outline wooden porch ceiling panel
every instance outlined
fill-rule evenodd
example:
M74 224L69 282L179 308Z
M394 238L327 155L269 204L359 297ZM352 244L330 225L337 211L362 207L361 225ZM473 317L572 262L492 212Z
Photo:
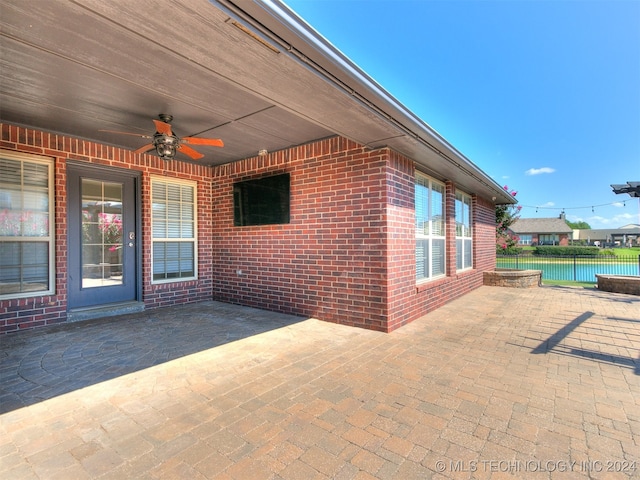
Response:
M155 131L151 120L163 112L174 116L173 127L179 135L202 135L222 138L226 146L220 149L208 148L201 163L213 164L229 162L252 156L260 149L276 150L337 134L372 147L388 146L478 193L506 198L497 184L490 184L484 174L394 102L365 82L360 84L361 75L353 69L348 73L309 38L294 29L261 2L236 2L255 16L249 18L229 9L225 0L109 0L32 1L4 0L0 5L0 103L0 120L133 149L140 147L139 138L99 132L103 129L149 134ZM449 160L435 152L444 151ZM470 170L476 179L467 178Z
M195 60L202 52L177 53L178 47L172 38L170 49L157 38L149 39L145 35L158 32L152 28L142 34L112 22L108 17L91 14L83 7L65 2L62 13L60 2L34 2L32 9L21 3L2 7L2 69L11 74L3 77L0 87L1 115L4 120L77 136L134 149L140 146L140 138L98 132L105 129L144 134L154 133L151 119L161 112L174 115L174 128L179 135L223 136L216 129L225 128L225 149L216 149L213 158L206 154L205 163L223 163L255 154L259 148L276 149L328 136L331 132L281 107L275 107L266 96L257 94L239 81L247 79L247 70L261 77L264 85L273 81L262 65L266 50L269 61L278 56L226 23L227 17L205 1L201 8L218 19L218 25L212 29L211 20L205 21L191 11L184 21L199 25L206 23L210 41L190 43L191 47L203 48L204 43L212 45L204 63ZM260 51L255 63L247 66L246 55L251 49ZM231 66L233 71L226 74L237 77L230 79L221 71ZM118 18L130 18L137 12L131 11ZM171 22L179 21L174 10ZM237 36L220 42L220 37ZM149 24L159 27L152 19Z
M181 135L200 134L222 138L226 146L202 160L206 163L224 163L252 155L261 148L280 149L336 134L373 146L383 145L380 139L394 138L400 132L368 109L284 52L276 53L235 27L225 13L206 1L143 2L82 0L75 2L16 2L2 7L2 60L8 75L3 76L0 92L3 108L0 114L4 120L134 149L140 146L139 138L98 132L103 129L146 134L154 133L151 119L162 113L173 114L175 131Z

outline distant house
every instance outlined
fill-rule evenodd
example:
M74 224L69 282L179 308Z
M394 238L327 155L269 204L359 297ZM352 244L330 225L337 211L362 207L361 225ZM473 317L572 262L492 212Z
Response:
M566 222L564 214L560 214L558 218L521 218L517 220L512 224L510 229L515 235L519 237L518 246L553 245L569 245L573 232L571 228Z
M631 224L615 229L588 229L574 230L572 239L589 244L594 244L603 246L609 244L621 246L632 246L640 244L640 224Z

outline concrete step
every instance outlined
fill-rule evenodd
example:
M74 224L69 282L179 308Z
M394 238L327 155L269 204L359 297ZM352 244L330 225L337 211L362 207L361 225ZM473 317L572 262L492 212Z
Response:
M133 313L144 311L145 307L143 302L124 302L91 307L87 307L70 310L67 314L67 322L74 322L100 318Z

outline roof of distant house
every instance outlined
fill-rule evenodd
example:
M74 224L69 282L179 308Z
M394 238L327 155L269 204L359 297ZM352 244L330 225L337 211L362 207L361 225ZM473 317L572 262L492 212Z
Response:
M513 223L510 228L515 234L555 234L564 233L569 234L573 232L572 228L568 225L564 219L555 217L556 218L520 218Z
M621 237L626 235L629 238L634 238L640 235L640 226L632 224L615 229L582 229L574 231L574 239L587 240L603 240L607 241L613 239L613 237Z

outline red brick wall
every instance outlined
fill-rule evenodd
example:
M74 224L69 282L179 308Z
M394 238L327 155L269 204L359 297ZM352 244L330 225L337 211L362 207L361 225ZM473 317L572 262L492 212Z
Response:
M495 208L492 203L474 195L472 197L473 224L473 262L474 268L480 271L487 271L495 269L496 263L496 231Z
M455 184L446 181L445 207L447 214L447 277L416 285L415 268L414 162L388 149L370 150L347 139L336 137L218 167L204 167L177 161L165 162L154 156L134 155L129 151L85 141L2 124L0 148L55 158L56 246L56 295L0 301L0 331L4 332L61 322L66 320L66 159L142 171L143 300L147 308L166 306L215 298L224 301L319 318L323 320L383 331L391 331L482 285L482 272L495 267L495 217L492 203L472 196L474 249L473 256L474 268L460 273L455 271ZM199 277L197 281L151 285L151 232L150 179L153 175L198 181L198 244ZM289 224L241 227L233 227L233 182L286 172L291 177L291 220Z
M395 152L391 152L387 172L387 188L388 196L387 207L388 229L388 276L387 280L389 313L387 331L390 331L414 319L413 311L415 307L416 281L415 248L415 171L413 162Z
M415 260L414 167L413 161L387 149L370 151L343 138L333 138L287 151L250 159L214 169L214 200L216 204L214 225L214 299L314 317L333 322L385 331L391 331L482 285L482 269L491 270L495 266L494 213L492 205L473 198L474 232L474 269L458 273L455 264L455 184L446 181L447 243L447 277L416 286ZM291 174L291 224L234 228L232 186L235 181L285 172Z
M0 123L0 148L11 151L35 154L52 158L54 162L55 240L55 294L0 301L0 332L8 332L58 323L66 321L67 301L67 259L66 160L71 160L142 171L142 181L143 261L143 298L146 308L158 307L210 299L212 281L211 242L212 232L211 179L210 168L176 161L165 162L154 156L146 155L135 155L130 151L73 138ZM198 206L199 280L190 282L180 282L151 286L150 175L198 181Z
M214 186L213 201L215 205L213 262L215 271L213 295L216 299L273 310L316 317L328 321L381 330L386 328L386 303L384 282L386 269L385 202L386 150L372 151L343 138L336 137L295 148L214 168ZM261 177L288 171L291 181L290 224L259 226L234 227L232 186L235 181Z
M493 270L495 266L495 210L492 204L472 196L473 250L473 269L457 272L455 252L455 185L449 181L445 181L446 241L446 254L445 267L448 276L416 285L415 259L414 176L413 163L396 154L392 154L390 162L389 173L392 178L403 178L402 182L394 183L399 187L394 194L410 200L403 209L396 208L389 202L397 228L390 237L389 254L389 306L388 331L393 330L420 317L450 301L482 285L484 270ZM390 267L400 258L404 260L402 268Z

